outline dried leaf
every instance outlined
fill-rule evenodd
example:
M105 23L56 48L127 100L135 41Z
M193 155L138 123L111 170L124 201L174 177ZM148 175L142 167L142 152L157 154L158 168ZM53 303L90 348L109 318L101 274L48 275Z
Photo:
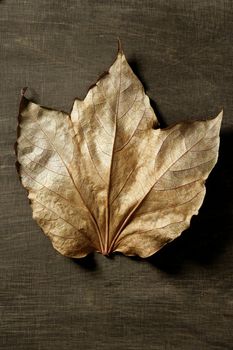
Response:
M31 102L23 96L20 108L20 134L17 144L19 170L23 185L27 189L33 212L33 217L51 240L53 245L61 254L71 257L81 258L94 250L106 255L117 250L127 255L150 256L182 233L189 225L192 216L197 214L205 195L205 181L217 160L219 144L219 132L222 116L222 111L216 118L204 121L184 122L168 128L160 129L156 117L141 83L131 70L121 49L119 49L117 57L107 74L99 79L95 85L91 87L84 101L76 99L70 116L64 112L48 109Z

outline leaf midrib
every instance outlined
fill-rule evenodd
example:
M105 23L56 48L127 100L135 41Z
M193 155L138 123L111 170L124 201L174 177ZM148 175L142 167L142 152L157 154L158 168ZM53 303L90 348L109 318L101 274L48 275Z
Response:
M120 53L120 59L119 80L119 85L117 93L117 98L116 109L114 117L114 124L115 126L113 138L113 144L111 154L110 164L109 175L107 191L106 202L106 223L105 234L104 249L103 254L106 255L108 254L109 236L110 219L109 215L110 211L110 206L109 199L111 183L111 178L113 159L114 151L116 138L117 132L117 117L119 109L119 103L121 90L122 68L122 53Z

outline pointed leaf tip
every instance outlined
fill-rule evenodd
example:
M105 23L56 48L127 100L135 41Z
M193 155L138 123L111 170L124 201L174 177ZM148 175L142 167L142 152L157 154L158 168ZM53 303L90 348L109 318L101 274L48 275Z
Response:
M217 116L217 118L218 118L222 119L223 117L223 107Z
M28 88L29 87L25 87L21 89L21 96L24 96Z
M123 54L122 44L120 39L118 36L118 54Z

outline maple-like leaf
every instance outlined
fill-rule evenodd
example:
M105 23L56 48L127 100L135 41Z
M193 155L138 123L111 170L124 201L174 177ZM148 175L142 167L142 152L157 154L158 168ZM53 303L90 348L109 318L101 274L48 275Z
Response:
M19 171L23 185L27 189L33 212L33 217L51 240L54 248L64 255L76 258L83 257L94 250L106 255L115 251L130 255L149 256L180 235L189 225L192 216L197 214L205 195L205 181L217 160L219 145L219 132L222 116L222 112L215 118L209 120L179 123L174 126L163 129L159 129L157 119L141 83L130 68L121 49L119 49L117 57L107 74L99 79L95 85L91 87L83 101L75 99L70 116L63 112L45 108L30 101L23 96L20 107L19 137L17 141L17 155L20 166Z

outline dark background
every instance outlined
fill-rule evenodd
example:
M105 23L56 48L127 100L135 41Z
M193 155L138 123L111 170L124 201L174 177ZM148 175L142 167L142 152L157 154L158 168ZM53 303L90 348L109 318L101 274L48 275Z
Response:
M1 233L0 245L0 349L35 350L86 349L161 350L232 349L232 316L233 198L232 165L233 137L233 0L224 0L94 1L2 0L0 4L0 186L1 193L0 202ZM181 120L202 118L217 114L223 106L224 112L219 161L207 183L207 195L199 216L192 219L191 228L180 237L151 258L143 260L116 255L109 259L97 254L77 261L63 257L57 253L32 219L26 193L21 186L14 165L15 159L13 146L16 139L17 115L21 87L29 86L36 101L46 106L69 111L76 95L83 99L88 88L115 59L117 47L117 37L121 38L125 53L132 67L143 83L164 126Z

